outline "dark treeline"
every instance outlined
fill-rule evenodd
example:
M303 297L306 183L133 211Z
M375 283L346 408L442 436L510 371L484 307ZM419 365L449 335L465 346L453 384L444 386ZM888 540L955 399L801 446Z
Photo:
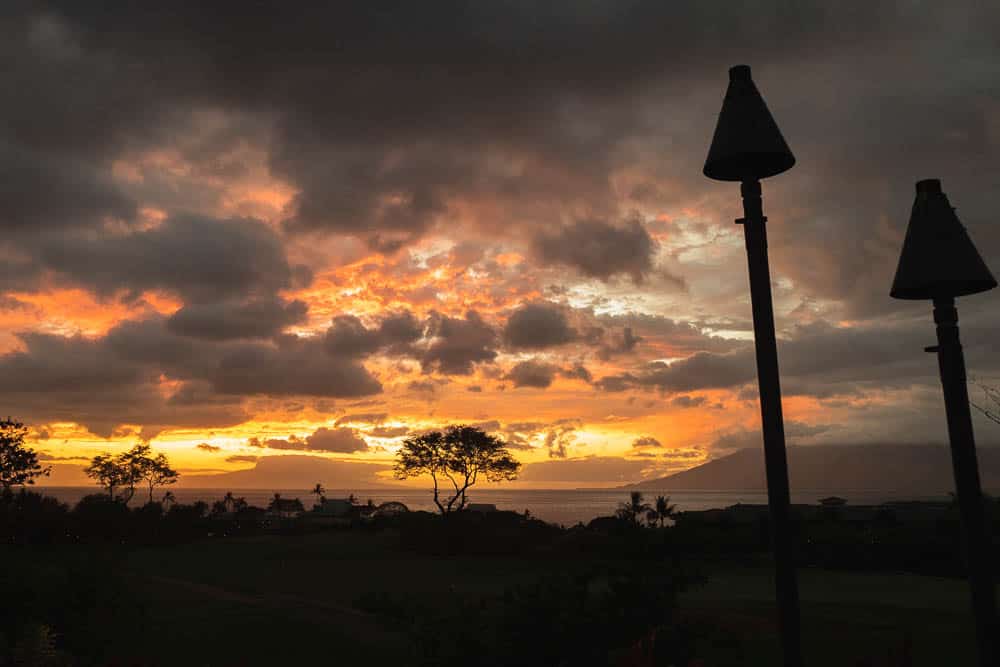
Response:
M293 504L302 509L299 500L274 497L267 508L253 506L229 493L213 503L148 502L134 507L103 494L88 495L72 507L51 497L25 489L0 491L0 533L6 545L115 544L121 547L178 544L200 539L272 533L293 535L332 529L378 531L390 525L402 548L432 555L478 554L519 554L531 549L566 550L573 552L649 548L652 539L661 555L747 561L767 558L770 542L769 518L765 506L736 506L722 510L678 513L663 496L649 503L637 492L612 515L565 529L513 512L461 512L449 517L414 511L398 516L372 517L373 506L354 504L355 512L331 525L310 520L312 513L301 512L295 517L283 517L275 508ZM960 538L960 520L954 503L899 503L865 508L841 507L797 508L794 525L797 562L803 566L862 571L887 570L956 577L964 576L960 550L954 549ZM988 511L994 535L1000 535L1000 501L988 498Z
M147 603L134 587L124 563L135 553L209 540L235 540L265 533L294 546L303 534L335 532L377 542L388 558L410 559L433 558L487 567L498 558L550 573L543 577L525 577L481 596L445 592L431 599L387 591L361 593L352 605L407 638L409 664L481 666L517 665L693 664L705 642L725 641L710 625L678 612L677 596L705 581L714 564L766 564L770 539L766 508L745 506L707 512L676 513L667 498L647 499L633 493L614 515L564 529L535 519L528 513L462 511L446 515L418 512L386 514L358 511L336 524L311 523L305 515L281 519L282 499L275 497L271 509L255 508L229 494L212 505L151 502L134 508L105 494L90 495L72 507L35 492L7 490L0 495L0 530L5 542L4 588L27 601L22 607L6 607L0 632L0 664L13 663L28 651L45 651L65 662L38 662L47 665L107 664L119 659L134 664L163 664L154 657L143 656L143 647L156 643ZM963 567L954 547L959 534L957 511L946 506L916 505L851 512L850 507L820 507L796 514L796 549L799 565L869 571L886 570L960 576ZM517 639L535 628L531 647ZM1000 530L1000 510L992 503L992 520ZM634 652L648 662L626 662Z

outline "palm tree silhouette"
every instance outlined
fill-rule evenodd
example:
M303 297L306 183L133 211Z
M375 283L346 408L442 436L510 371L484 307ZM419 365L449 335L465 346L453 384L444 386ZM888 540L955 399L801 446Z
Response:
M642 493L638 491L632 491L628 502L620 504L616 514L620 518L629 522L635 525L639 525L640 518L653 509L649 504L644 502L644 498Z
M165 509L169 509L169 507L176 503L176 498L173 492L168 490L164 494L162 498L161 503Z
M321 483L317 483L310 493L317 496L317 504L322 505L325 501L325 496L326 490Z
M670 503L670 497L661 495L656 498L653 510L659 522L660 527L663 527L666 519L673 519L676 513L676 505Z

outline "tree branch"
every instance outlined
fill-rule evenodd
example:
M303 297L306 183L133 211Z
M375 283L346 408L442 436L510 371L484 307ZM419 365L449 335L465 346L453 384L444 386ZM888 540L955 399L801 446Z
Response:
M992 421L1000 425L1000 415L994 413L987 409L982 407L974 402L970 400L970 405Z

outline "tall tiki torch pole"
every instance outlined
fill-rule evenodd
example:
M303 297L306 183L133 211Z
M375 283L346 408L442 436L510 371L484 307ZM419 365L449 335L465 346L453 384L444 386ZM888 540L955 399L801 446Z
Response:
M982 667L1000 667L1000 629L998 625L994 582L990 570L991 545L980 482L968 394L964 356L960 340L955 297L973 294L993 289L997 284L952 208L937 179L928 179L916 183L917 194L891 292L894 298L933 300L938 345L926 348L927 352L936 352L944 397L956 492L962 524L964 554L974 616L979 656Z
M766 237L766 220L762 208L760 179L781 173L794 166L795 160L755 85L748 66L737 66L730 69L730 81L704 170L705 175L716 180L741 182L744 216L735 222L743 225L747 251L764 447L770 521L775 565L775 579L782 649L785 667L802 667L798 588L793 555L790 497L774 320Z

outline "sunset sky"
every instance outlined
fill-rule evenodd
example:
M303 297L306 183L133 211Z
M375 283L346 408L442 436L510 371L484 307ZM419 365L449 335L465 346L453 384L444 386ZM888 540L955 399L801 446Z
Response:
M343 484L364 488L385 480L396 447L406 434L455 422L477 424L507 439L525 465L521 486L609 485L667 474L760 442L746 262L738 185L707 180L701 172L731 64L747 63L798 161L793 170L764 182L787 433L791 444L944 442L946 434L935 358L922 350L935 341L929 303L891 301L888 293L918 179L937 177L994 273L1000 269L1000 10L996 3L775 3L599 1L571 2L366 2L320 9L275 2L13 2L0 9L0 55L5 93L0 112L0 411L32 425L32 443L55 468L51 483L78 483L86 458L148 441L187 476L250 468L266 456L311 455L339 462ZM1000 383L997 292L963 299L959 305L970 375ZM1000 442L1000 427L976 416L980 444Z

